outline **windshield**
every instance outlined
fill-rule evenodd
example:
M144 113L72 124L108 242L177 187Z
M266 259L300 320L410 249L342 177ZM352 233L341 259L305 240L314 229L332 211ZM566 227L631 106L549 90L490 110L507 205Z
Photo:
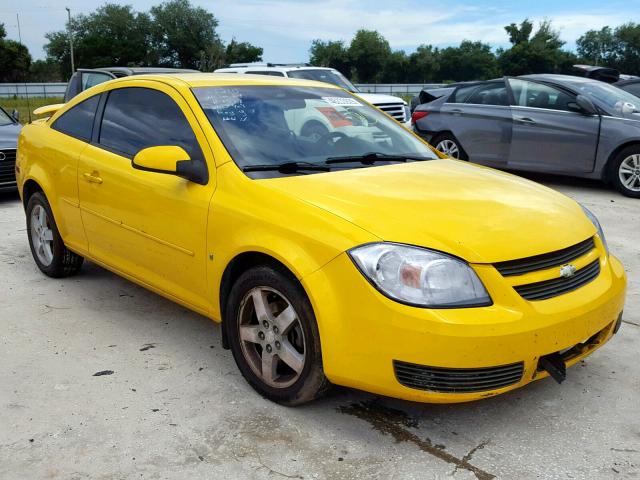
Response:
M277 86L236 86L232 87L201 87L192 89L196 98L236 164L243 169L255 166L281 165L288 162L302 163L307 166L326 166L337 158L349 160L330 168L354 168L364 166L357 158L369 155L370 164L384 161L377 158L387 156L402 157L400 161L407 159L433 159L437 157L428 147L392 119L343 90L328 88Z
M640 99L637 97L615 86L602 82L569 82L572 88L579 93L599 101L617 113L623 115L638 112L640 107Z
M0 126L4 126L6 125L13 124L14 120L1 108L0 109Z
M357 93L358 89L343 75L339 72L335 70L325 69L298 69L287 72L288 77L302 79L313 80L332 84L351 92Z

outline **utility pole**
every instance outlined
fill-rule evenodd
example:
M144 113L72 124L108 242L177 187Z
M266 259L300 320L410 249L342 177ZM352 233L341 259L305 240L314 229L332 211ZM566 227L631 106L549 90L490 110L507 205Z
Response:
M67 26L70 46L71 68L72 75L75 71L74 59L73 40L71 26L71 18L70 9L69 7L65 7L66 10L68 14L68 24Z
M19 39L19 43L22 44L21 35L21 30L20 25L19 14L17 13L16 12L17 24Z

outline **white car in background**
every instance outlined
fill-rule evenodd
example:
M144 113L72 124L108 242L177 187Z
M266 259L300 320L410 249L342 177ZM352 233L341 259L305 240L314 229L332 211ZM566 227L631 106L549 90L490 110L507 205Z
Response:
M411 114L407 103L401 98L389 95L379 94L361 93L342 73L335 69L324 67L315 67L302 64L245 63L237 63L225 68L216 69L214 73L233 73L267 75L313 80L334 84L350 92L354 93L367 102L375 106L391 116L407 128L411 129ZM317 133L322 135L322 128L326 129L324 133L328 132L327 126L322 127L316 124Z

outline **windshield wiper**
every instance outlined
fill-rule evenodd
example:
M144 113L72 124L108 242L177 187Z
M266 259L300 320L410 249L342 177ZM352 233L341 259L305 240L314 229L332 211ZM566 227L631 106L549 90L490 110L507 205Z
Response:
M281 173L295 173L299 171L330 171L330 167L325 165L320 165L307 162L285 162L278 164L269 164L249 165L242 168L242 172L272 171L277 171Z
M361 155L353 155L338 157L330 157L326 159L325 164L333 164L346 163L359 162L365 165L369 165L376 162L393 161L403 162L429 160L429 157L422 157L406 155L392 155L375 152L371 152Z

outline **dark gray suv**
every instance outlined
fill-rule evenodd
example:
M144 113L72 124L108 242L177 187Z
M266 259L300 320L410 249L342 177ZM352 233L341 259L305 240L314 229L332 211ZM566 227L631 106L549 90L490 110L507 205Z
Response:
M614 86L592 79L571 76L543 74L463 84L433 101L416 107L412 118L416 131L442 152L451 156L498 168L553 173L610 181L623 195L640 198L640 99Z

